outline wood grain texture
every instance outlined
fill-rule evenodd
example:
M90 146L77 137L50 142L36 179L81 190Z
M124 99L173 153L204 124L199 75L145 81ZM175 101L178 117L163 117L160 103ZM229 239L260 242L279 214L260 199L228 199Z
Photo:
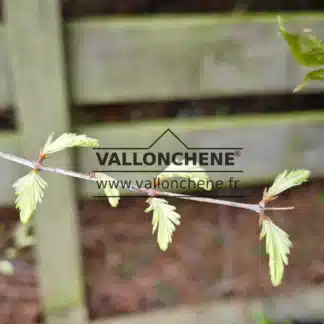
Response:
M276 16L253 16L245 18L207 15L201 16L119 19L90 19L68 25L70 63L73 102L86 103L97 102L104 103L115 102L217 97L235 95L290 92L303 77L306 71L294 62L283 39L278 34ZM323 19L318 16L296 16L287 17L287 27L297 30L306 26L310 28L318 35L324 37L323 28ZM313 82L306 91L323 89L323 83Z
M289 93L303 78L307 69L299 66L293 60L285 42L279 35L275 15L253 15L245 17L230 17L226 15L211 15L191 16L166 16L150 18L130 18L126 19L106 17L81 20L67 23L69 65L68 72L71 79L71 96L74 104L131 102L151 100L160 100L202 98L236 95L271 93ZM0 106L11 104L13 92L11 78L7 68L7 47L4 26L0 30ZM324 38L323 15L284 15L287 27L294 32L306 27L312 29L317 36ZM302 92L315 92L323 90L323 83L314 80ZM42 49L48 54L48 48Z
M39 152L50 132L54 130L59 134L68 131L70 127L65 75L65 65L63 57L63 50L59 4L58 0L9 0L4 3L7 26L8 48L10 68L12 72L15 97L14 103L17 113L17 118L20 137L19 141L10 145L13 149L19 147L21 155L34 160L38 159ZM79 244L79 234L75 198L74 183L71 178L57 176L53 174L43 176L49 185L45 190L45 196L42 203L38 207L35 214L35 224L37 236L37 250L40 279L40 292L48 324L79 324L86 323L86 315L84 297ZM56 158L55 163L59 166L66 168L73 168L71 153L66 153Z

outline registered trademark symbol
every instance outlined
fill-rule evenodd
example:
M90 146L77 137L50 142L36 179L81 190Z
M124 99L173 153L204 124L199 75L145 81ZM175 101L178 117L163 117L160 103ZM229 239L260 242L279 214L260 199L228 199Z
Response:
M237 150L238 151L234 151L234 155L237 157L240 157L241 155L241 151Z

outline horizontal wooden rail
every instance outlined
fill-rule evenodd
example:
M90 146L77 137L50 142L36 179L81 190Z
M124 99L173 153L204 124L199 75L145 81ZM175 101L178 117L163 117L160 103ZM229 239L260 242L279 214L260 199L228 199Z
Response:
M224 15L176 16L118 19L109 17L88 19L67 23L69 65L68 70L71 82L72 99L75 104L124 102L189 98L203 98L236 95L290 92L303 77L306 70L295 64L284 41L278 34L278 28L275 15L260 15L231 17ZM2 26L0 30L0 106L11 105L13 96L12 84L7 62L7 48L5 38L5 30ZM320 37L324 37L324 15L283 15L290 29L297 30L307 27ZM312 82L304 91L317 91L324 88L322 83Z
M149 147L165 130L170 129L175 134L189 147L201 148L212 147L239 147L243 148L241 156L236 157L235 167L206 168L207 171L218 170L240 170L244 171L238 174L230 173L209 173L210 180L225 180L232 176L240 180L240 184L258 184L272 180L275 175L287 168L307 168L311 170L314 177L324 176L323 162L324 158L324 144L323 140L324 124L324 112L308 112L306 113L290 113L277 115L216 118L202 118L189 120L149 122L115 125L106 124L95 126L81 127L75 131L98 138L102 146L110 148L101 153L115 151L119 154L124 151L130 154L137 152L139 147ZM78 153L79 171L88 172L95 170L109 170L120 172L109 172L110 176L123 180L148 180L158 173L140 172L159 168L155 167L132 167L118 166L112 170L111 167L100 166L94 150L90 149L80 149ZM11 184L27 169L0 158L0 170L4 170L0 176L0 204L13 204L15 198ZM168 131L149 151L156 152L185 152L188 150ZM0 150L20 155L21 151L19 134L8 132L0 132ZM96 183L83 180L80 182L80 193L84 198L102 194L98 189ZM55 158L46 161L46 165L55 166ZM132 148L131 150L124 150L125 147ZM191 150L198 153L199 149ZM129 195L126 190L123 195Z
M153 323L158 324L170 323L185 324L207 324L211 323L228 324L238 323L243 324L260 323L256 320L260 314L264 315L273 320L278 321L292 320L309 321L323 321L324 317L324 310L322 306L322 300L324 292L323 286L301 290L303 289L298 289L288 296L277 296L248 300L250 299L229 301L215 301L201 306L191 307L182 307L175 309L168 309L151 312L143 314L129 315L116 318L102 319L94 321L91 324L149 324Z

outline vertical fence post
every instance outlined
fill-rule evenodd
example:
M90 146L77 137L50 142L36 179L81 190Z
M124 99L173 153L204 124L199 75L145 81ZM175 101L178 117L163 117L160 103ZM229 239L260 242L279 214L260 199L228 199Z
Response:
M50 132L55 132L57 136L68 131L70 126L65 73L61 16L60 11L60 0L6 0L4 6L6 18L6 31L9 53L9 62L13 76L14 101L17 114L18 130L21 135L21 145L24 156L31 159L36 159ZM81 269L80 246L78 234L78 224L76 214L76 203L73 179L55 174L46 173L42 174L48 184L42 204L38 205L35 215L35 223L37 239L37 257L40 280L40 291L47 323L54 324L83 324L88 323L84 298L83 277ZM68 150L52 160L52 165L68 169L72 169L72 158Z

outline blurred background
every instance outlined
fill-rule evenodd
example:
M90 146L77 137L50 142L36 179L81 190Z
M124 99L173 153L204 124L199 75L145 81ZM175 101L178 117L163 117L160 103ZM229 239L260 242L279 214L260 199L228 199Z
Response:
M299 0L61 0L62 16L67 25L65 32L71 103L70 112L73 129L98 138L103 147L149 147L168 127L190 147L243 147L239 167L244 173L234 176L241 181L239 188L192 194L206 196L225 195L238 202L259 203L265 186L270 186L275 176L284 169L307 168L312 171L312 181L283 194L273 205L296 207L294 211L272 212L269 216L290 235L294 245L282 284L275 288L271 285L264 243L259 240L258 216L251 212L240 209L172 199L168 200L182 216L182 223L176 230L171 247L165 252L160 251L152 234L151 215L143 212L146 207L145 198L122 197L117 208L111 208L107 201L92 199L98 188L84 180L78 187L77 215L81 245L86 301L90 319L116 323L119 316L141 314L163 310L194 309L200 305L209 305L218 312L207 311L203 321L217 323L320 323L324 322L324 246L323 242L324 224L324 164L324 85L315 81L298 94L291 92L302 79L306 70L295 63L284 40L279 36L275 14L287 17L287 26L296 32L309 27L318 36L323 38L323 1ZM19 214L14 208L14 196L11 185L23 172L22 167L1 161L0 251L3 259L12 261L13 269L0 277L0 323L44 323L44 314L40 296L33 226L19 234ZM2 76L0 96L0 150L19 154L18 130L10 77ZM78 151L76 166L81 172L94 171L96 162L93 150ZM2 74L7 76L5 46L1 35L0 60ZM266 301L262 310L251 311L249 300ZM168 321L192 324L195 320L175 315ZM164 149L177 150L172 136L165 139ZM163 322L167 319L161 315L153 320Z

